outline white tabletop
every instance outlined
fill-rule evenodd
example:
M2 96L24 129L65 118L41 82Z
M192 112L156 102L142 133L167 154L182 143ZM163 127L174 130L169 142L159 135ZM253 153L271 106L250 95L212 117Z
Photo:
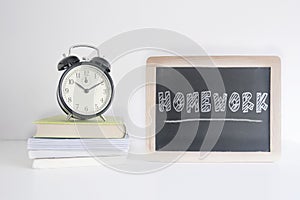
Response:
M173 164L166 168L153 173L136 175L118 172L103 166L95 167L68 168L56 169L31 169L31 161L27 158L26 141L1 141L0 146L1 163L0 166L0 195L1 199L9 200L12 199L48 200L70 199L74 200L81 199L131 199L192 199L230 199L252 199L300 199L300 188L299 184L300 178L300 145L292 142L286 141L283 142L283 150L281 160L275 163L250 163L246 164L242 163L188 164L179 163Z

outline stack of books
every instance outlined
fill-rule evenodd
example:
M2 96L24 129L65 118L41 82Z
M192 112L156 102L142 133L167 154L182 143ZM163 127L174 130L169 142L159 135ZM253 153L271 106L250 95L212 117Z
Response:
M127 135L125 126L120 119L116 119L115 117L106 117L105 121L99 119L83 120L67 120L65 116L57 116L53 117L42 119L35 122L37 129L36 134L32 137L28 139L27 145L29 158L33 160L33 168L50 168L65 167L88 166L95 166L100 164L99 159L96 158L106 157L123 157L127 155L129 148L129 139Z

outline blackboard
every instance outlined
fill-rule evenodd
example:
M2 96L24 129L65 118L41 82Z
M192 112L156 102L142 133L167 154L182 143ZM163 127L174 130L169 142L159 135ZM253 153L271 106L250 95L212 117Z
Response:
M145 123L150 124L147 130L149 151L160 153L185 152L184 156L190 160L194 161L195 152L210 152L208 161L272 161L279 158L280 152L280 94L280 59L275 56L212 56L174 57L150 57L147 62L147 84L151 83L146 92L146 105L147 111L146 116L150 116Z
M197 67L161 67L156 70L156 106L156 150L173 151L197 151L201 150L206 151L270 151L270 67L259 68L255 67L232 68L228 67L224 68L220 67L217 68L224 83L225 91L221 92L216 85L212 85L209 90L203 77L204 73L207 79L215 79L214 74L215 68ZM223 127L218 140L212 149L201 149L210 122L216 124L223 123ZM197 94L198 105L193 106L189 114L187 108L188 94ZM163 103L169 103L165 101L159 102L159 93L164 101L170 92L169 104L170 102L170 109L166 108L159 110ZM210 110L202 110L200 105L205 93L209 95L206 99ZM175 94L180 93L176 96L182 98L182 102L181 111L175 110L176 103ZM245 103L242 97L246 95L251 95L248 110L242 108ZM218 95L223 102L222 109L217 108L219 101L214 101L214 95ZM174 138L177 133L183 135L183 139L178 139L169 144ZM233 105L233 101L229 101L230 98L238 101L241 103L235 103L235 108L229 104ZM187 80L182 82L176 76L182 76ZM198 126L197 133L193 133L194 126ZM179 132L179 125L183 126L182 130L184 133ZM184 84L189 84L190 86L185 88ZM214 114L214 119L210 116Z

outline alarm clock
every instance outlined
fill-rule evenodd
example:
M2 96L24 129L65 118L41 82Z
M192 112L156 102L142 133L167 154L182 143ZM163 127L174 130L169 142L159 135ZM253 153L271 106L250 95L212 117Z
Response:
M64 71L59 81L57 92L57 97L58 103L62 110L68 115L68 119L72 118L84 120L99 116L104 120L102 115L109 107L113 98L114 88L112 79L109 73L111 68L109 62L100 56L98 48L88 45L75 45L70 47L68 56L63 58L57 65L59 71ZM81 48L81 47L94 49L97 53L97 56L90 59L82 57L82 59L72 54L72 50L76 48Z

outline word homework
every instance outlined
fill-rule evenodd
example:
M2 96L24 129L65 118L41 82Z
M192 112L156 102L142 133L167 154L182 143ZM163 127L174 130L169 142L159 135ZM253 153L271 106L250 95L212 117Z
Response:
M166 111L167 112L171 111L172 107L176 112L181 112L185 109L187 113L196 112L208 113L212 111L217 112L224 112L228 110L234 113L241 109L243 113L247 113L251 111L258 113L260 113L267 110L269 106L266 102L269 94L264 92L256 92L254 95L250 92L244 92L240 94L236 92L232 92L231 94L224 93L221 95L218 93L213 93L210 91L202 91L199 96L199 92L188 93L185 95L181 92L177 92L171 101L171 91L165 91L163 92L158 92L158 97L159 111L162 112Z

